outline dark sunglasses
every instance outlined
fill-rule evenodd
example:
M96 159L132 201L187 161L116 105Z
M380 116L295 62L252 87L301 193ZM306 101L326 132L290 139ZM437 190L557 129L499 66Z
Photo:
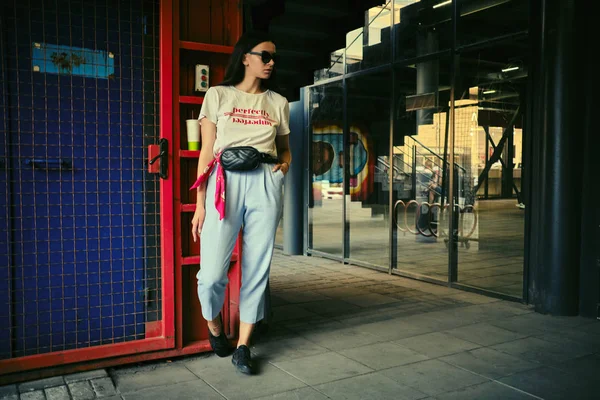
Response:
M276 53L272 54L270 52L266 51L261 51L263 52L248 52L248 54L256 55L260 56L263 63L267 64L272 60L276 63L278 62L279 58L279 57Z

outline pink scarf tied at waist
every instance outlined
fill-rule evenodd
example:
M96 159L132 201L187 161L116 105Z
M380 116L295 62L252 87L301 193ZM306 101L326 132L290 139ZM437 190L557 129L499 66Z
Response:
M225 175L220 164L220 152L207 166L202 174L198 178L195 183L191 186L190 190L196 189L202 184L207 181L216 165L217 171L215 193L215 207L219 214L221 221L225 216Z

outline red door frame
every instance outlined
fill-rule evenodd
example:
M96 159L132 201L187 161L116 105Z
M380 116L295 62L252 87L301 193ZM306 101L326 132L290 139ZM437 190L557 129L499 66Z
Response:
M175 84L173 77L173 5L172 0L160 0L159 39L160 83L160 138L168 139L168 169L169 173L167 179L161 179L160 188L161 253L162 275L162 337L166 339L167 348L173 348L175 344L175 320L174 311L175 305L174 256L174 220L175 215L174 210L173 172L174 165L173 158L173 88Z
M180 149L174 147L174 123L179 120L174 118L174 100L180 95L173 90L179 88L178 62L175 57L174 50L179 51L179 38L174 38L174 32L179 32L178 9L178 0L160 0L160 138L165 138L169 141L168 160L168 178L160 180L161 263L162 285L162 320L147 324L146 339L77 349L53 352L4 360L0 360L0 385L48 377L57 375L144 361L160 359L196 353L210 350L209 340L196 342L185 346L181 339L183 328L182 316L181 269L180 262L176 262L175 245L179 239L175 231L174 218L180 218L180 204L175 211L174 175L175 161L179 159L174 153ZM230 285L227 295L229 306L229 321L225 321L230 335L237 330L239 291L241 280L241 240L238 239L234 251L238 255L232 261L232 266L229 273ZM239 11L230 23L233 35L238 36L241 32L241 17ZM203 48L212 48L210 44L198 44ZM175 286L179 285L179 293L176 293Z

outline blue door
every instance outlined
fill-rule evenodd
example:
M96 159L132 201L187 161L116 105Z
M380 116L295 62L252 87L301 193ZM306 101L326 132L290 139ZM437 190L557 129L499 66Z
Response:
M145 149L158 139L158 1L138 0L9 0L0 13L1 34L0 43L2 94L0 98L0 359L142 339L148 322L160 319L160 278L158 178L146 172Z

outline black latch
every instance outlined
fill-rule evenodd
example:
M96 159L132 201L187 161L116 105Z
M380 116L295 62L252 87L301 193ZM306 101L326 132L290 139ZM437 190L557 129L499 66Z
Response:
M154 164L158 160L160 160L159 167L159 176L163 179L167 179L168 175L168 140L162 137L159 141L159 154L153 158L148 161L150 165Z

